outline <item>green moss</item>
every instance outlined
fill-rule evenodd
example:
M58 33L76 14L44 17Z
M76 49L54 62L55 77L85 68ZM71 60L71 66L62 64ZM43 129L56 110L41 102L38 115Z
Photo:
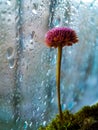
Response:
M46 127L42 127L42 126L38 129L41 130L88 130L90 127L92 125L96 122L98 122L98 103L92 106L86 106L84 107L76 113L74 114L73 114L69 111L68 110L63 112L63 120L61 123L59 115L55 115L57 116L52 120L50 124L49 123Z

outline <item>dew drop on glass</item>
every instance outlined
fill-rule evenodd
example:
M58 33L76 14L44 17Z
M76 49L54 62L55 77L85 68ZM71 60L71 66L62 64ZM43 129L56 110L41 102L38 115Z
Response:
M41 97L38 97L38 100L41 100Z
M31 38L33 38L35 34L35 31L32 31Z
M37 111L38 112L40 108L38 106Z
M19 121L20 117L19 116L16 120L16 123Z
M60 17L56 18L53 20L53 24L55 27L59 27L61 22L60 18L58 18Z
M66 109L66 105L67 104L63 103L62 108L62 110L65 110Z
M56 56L55 54L52 60L51 58L51 64L54 65L56 64Z
M9 0L7 0L6 3L10 6L11 5L11 1Z
M52 104L54 102L54 98L52 98L51 101Z
M48 95L46 95L45 98L46 100L48 97Z
M23 74L20 74L19 81L22 82L23 78Z
M41 114L42 120L44 117L44 113Z
M72 51L71 50L67 53L72 54Z
M14 51L12 47L9 47L7 50L6 56L7 54L7 59L11 59L13 56L13 51Z
M51 74L51 70L48 70L47 74L45 75L49 76Z
M26 130L28 127L28 122L26 120L24 123L24 130Z
M32 125L32 122L30 122L29 126L31 129Z
M46 107L47 102L45 100L44 104Z
M9 59L9 68L12 69L15 67L15 62L14 58L10 58L12 59Z
M38 4L39 3L33 3L32 12L33 14L37 14Z
M68 108L70 110L72 110L73 106L74 108L75 103L76 102L72 101L70 103L69 101Z
M43 126L46 126L46 121L43 121Z
M42 87L44 85L44 81L42 81L41 84Z
M30 39L30 44L33 44L33 39Z

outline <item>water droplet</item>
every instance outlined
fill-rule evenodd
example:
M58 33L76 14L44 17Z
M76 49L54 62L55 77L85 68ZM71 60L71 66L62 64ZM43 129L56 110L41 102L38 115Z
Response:
M68 108L70 110L72 110L73 106L74 108L75 103L76 102L72 101L70 103L69 101Z
M20 118L19 116L16 120L16 124L20 119Z
M48 70L47 74L45 75L49 76L51 72L51 70Z
M7 20L9 24L11 21L11 19L9 18Z
M38 124L40 123L36 122L36 127L40 126Z
M35 112L34 110L32 115L33 115L34 118L35 116Z
M44 81L42 81L41 84L42 87L44 85Z
M29 125L30 129L32 126L32 121Z
M46 94L45 99L47 99L48 95L47 96Z
M7 53L6 56L7 54L7 59L11 59L13 57L14 53L13 54L14 51L12 47L10 47L7 49Z
M35 31L32 31L31 38L33 38L35 34Z
M56 64L56 56L55 54L52 60L51 58L51 64L54 65Z
M23 74L20 74L19 81L22 82L23 78Z
M39 97L38 100L41 100L41 97Z
M51 92L51 97L55 96L54 95L54 92Z
M43 124L43 126L46 126L46 121L44 121Z
M55 27L59 27L61 22L60 17L56 18L53 20L53 23Z
M12 70L15 66L15 62L14 58L10 59L9 60L9 66Z
M62 110L65 110L66 108L66 104L63 104L62 106Z
M47 102L45 100L44 104L46 107Z
M28 125L28 122L26 120L24 123L24 129L27 129Z
M42 118L44 115L44 113L42 113L41 116Z
M70 54L72 54L72 51L67 52Z
M39 110L39 106L37 109L37 113Z
M9 0L7 0L6 3L10 6L11 5L11 1Z
M30 44L33 44L33 39L30 39Z
M33 3L32 12L33 14L37 14L38 4L37 3Z
M54 98L52 98L51 101L52 104L54 102Z
M7 12L6 8L5 10L0 11L3 13L1 14L6 14ZM0 15L2 16L4 15Z

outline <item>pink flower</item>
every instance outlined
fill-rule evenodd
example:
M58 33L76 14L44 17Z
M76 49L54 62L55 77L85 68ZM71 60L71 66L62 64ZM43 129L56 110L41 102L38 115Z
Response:
M67 27L58 27L54 28L48 31L45 36L45 42L48 47L55 47L55 48L59 46L59 45L63 47L66 46L70 46L75 43L78 42L78 38L75 31Z

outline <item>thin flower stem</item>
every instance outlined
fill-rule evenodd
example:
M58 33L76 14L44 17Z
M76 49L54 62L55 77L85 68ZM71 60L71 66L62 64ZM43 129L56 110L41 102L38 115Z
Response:
M57 64L56 68L57 66L56 71L56 77L57 89L57 93L58 103L58 107L60 118L61 121L62 119L62 112L60 98L60 78L61 66L62 52L62 46L58 46L58 53L57 60Z

